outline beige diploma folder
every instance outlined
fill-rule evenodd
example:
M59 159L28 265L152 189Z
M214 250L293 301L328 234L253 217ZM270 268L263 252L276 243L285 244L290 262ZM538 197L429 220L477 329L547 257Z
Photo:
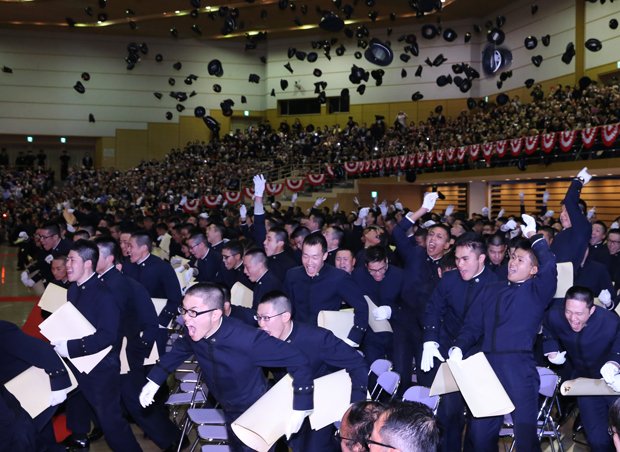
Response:
M502 415L509 413L514 410L514 406L482 351L462 361L447 360L448 367L473 416L477 418ZM442 375L447 384L444 389L450 389L449 379ZM432 396L439 392L431 392ZM449 390L443 392L455 392Z
M50 397L52 391L49 376L43 369L32 366L6 383L5 384L6 389L19 401L22 407L33 419L50 406ZM64 389L67 393L77 387L77 382L72 372L65 364L71 383L70 388Z
M431 386L429 395L432 396L438 395L442 395L447 393L458 392L459 388L453 376L447 363L443 362L439 367L434 380Z
M42 309L49 312L53 313L62 305L67 302L67 289L66 289L55 284L50 283L45 290L39 301L38 306Z
M320 311L317 318L317 322L318 326L329 330L337 337L354 348L355 344L347 338L354 323L354 314L353 309L346 309L338 311Z
M231 287L231 304L241 306L248 308L252 308L253 300L253 291L241 283L237 282Z
M577 378L573 380L568 380L562 383L560 390L562 395L571 396L596 396L600 395L605 396L616 396L620 395L607 385L607 383L602 379Z
M378 308L374 303L368 296L364 296L365 300L367 301L369 313L369 318L368 323L373 332L377 333L382 332L393 332L390 322L387 320L376 320L372 314L372 310Z
M82 315L72 303L65 303L50 316L39 325L40 331L50 342L77 339L94 334L96 330L92 324ZM104 349L96 353L79 357L72 358L68 358L77 369L83 373L89 373L111 350L113 346L109 346Z
M260 452L266 452L285 432L286 427L293 410L293 394L292 379L291 375L286 375L273 387L232 423L232 429L242 442L247 446ZM351 387L350 377L345 369L314 380L314 411L309 415L311 426L315 431L340 419L350 405Z
M573 286L573 266L571 262L562 262L556 264L557 272L557 288L555 293L554 298L564 298L566 293L569 288Z
M121 367L120 374L126 374L130 371L130 367L128 361L126 349L127 345L127 338L123 336L122 343L119 357ZM143 365L150 365L155 364L159 358L159 354L157 349L157 345L155 342L151 351L149 357L144 359Z

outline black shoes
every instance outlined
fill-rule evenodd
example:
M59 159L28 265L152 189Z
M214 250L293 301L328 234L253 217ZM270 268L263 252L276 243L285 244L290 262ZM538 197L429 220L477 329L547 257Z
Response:
M65 440L64 443L67 451L72 452L86 452L89 450L90 442L88 438L80 439L71 436Z

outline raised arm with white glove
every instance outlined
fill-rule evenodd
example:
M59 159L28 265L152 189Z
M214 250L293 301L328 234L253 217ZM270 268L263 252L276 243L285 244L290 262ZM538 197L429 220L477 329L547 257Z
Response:
M601 302L608 308L612 305L612 299L609 290L605 289L599 293L598 297Z
M536 233L536 223L535 219L531 216L523 213L522 218L525 223L525 225L521 225L521 229L524 237L529 238Z
M607 384L612 384L616 375L620 374L617 364L611 362L607 362L601 367L600 372L601 375Z
M421 362L421 369L425 372L429 372L434 366L434 357L441 361L445 361L445 360L439 351L439 344L433 341L428 341L423 343L423 352Z
M591 180L592 176L588 171L588 167L585 167L578 173L577 178L581 181L583 185L585 185Z
M424 195L422 206L422 208L423 208L430 212L434 207L438 198L439 198L439 193L437 192L429 192Z

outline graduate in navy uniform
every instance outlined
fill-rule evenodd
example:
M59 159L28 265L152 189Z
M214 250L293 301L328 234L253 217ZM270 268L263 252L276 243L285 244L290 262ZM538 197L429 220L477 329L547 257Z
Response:
M521 215L526 225L522 227L523 235L532 241L523 240L515 245L508 266L508 281L486 285L473 302L465 321L463 328L456 341L456 345L449 354L450 358L458 361L482 340L482 350L516 408L512 413L516 443L521 450L530 451L538 450L540 446L537 435L537 423L539 378L533 351L536 335L540 329L545 311L549 305L556 290L557 283L556 260L543 236L536 233L536 223L532 217L526 214ZM469 435L475 452L496 451L503 415L485 418L475 418L470 421Z
M247 251L243 259L244 265L244 272L253 285L251 288L253 291L253 300L252 309L256 310L260 301L265 294L277 290L281 290L282 283L268 267L268 260L263 250L255 248Z
M232 240L225 243L222 248L221 254L222 262L222 266L216 278L216 282L224 285L230 290L235 283L239 282L248 287L252 287L252 284L248 279L244 272L243 258L244 252L243 245L237 240Z
M603 375L616 391L620 392L620 384L615 385L616 376L619 372L620 360L620 320L616 314L594 305L594 294L589 288L581 286L573 286L566 293L564 306L554 305L547 313L543 324L544 352L549 361L557 365L562 365L568 360L573 368L569 378L587 378L598 379ZM577 400L583 425L591 451L614 452L613 444L607 430L607 417L610 407L618 396L578 396Z
M256 318L261 329L271 336L293 345L308 358L312 371L312 377L315 379L343 369L347 371L350 377L352 386L351 397L351 403L366 399L368 368L360 354L356 350L345 343L328 330L292 320L291 303L282 292L277 291L268 293L259 303ZM335 427L331 424L317 431L310 429L310 422L306 420L297 435L293 435L289 443L293 450L306 451L336 452L340 450L339 446L334 437ZM285 375L286 370L272 371L278 380Z
M223 316L224 294L216 284L200 283L189 288L179 309L183 316L187 333L173 344L172 350L162 357L148 375L148 381L140 395L141 404L146 407L153 402L153 398L159 387L166 379L186 359L195 355L202 370L205 381L211 393L223 408L228 430L229 445L232 451L252 451L249 447L243 445L230 428L230 424L268 390L268 384L262 367L285 367L292 376L294 393L293 413L288 422L286 435L297 432L306 417L313 408L313 382L311 369L307 358L293 346L270 336L235 319Z
M398 313L397 308L402 302L402 292L404 285L404 274L402 269L389 264L387 251L382 245L375 245L364 249L364 256L365 266L354 269L352 276L364 295L368 296L378 308L368 313L377 320L390 320L393 314ZM380 358L392 360L393 348L393 332L375 332L368 328L364 337L361 347L368 365Z
M159 325L166 327L177 314L182 296L180 285L174 270L170 265L158 257L151 254L152 244L150 236L144 231L136 231L131 235L129 250L132 265L123 269L124 273L141 283L147 290L151 298L160 298L168 300L158 317ZM157 342L160 356L164 354L167 337L167 332L165 328L160 328L158 333Z
M47 223L38 230L39 239L42 249L38 252L37 267L40 271L40 275L46 284L54 279L50 267L52 260L55 255L67 255L71 247L71 242L62 238L60 234L60 227L55 223Z
M496 275L486 264L486 247L483 237L473 232L465 232L455 242L455 262L458 271L444 272L441 280L435 289L427 305L424 320L424 339L422 359L420 365L422 372L429 372L434 380L438 367L434 359L443 361L449 350L454 344L463 326L465 319L477 296L486 285L499 281ZM444 428L440 450L447 452L461 450L461 441L464 424L464 401L460 391L442 395L437 415ZM473 349L470 355L479 350Z
M68 373L60 358L49 344L24 333L13 323L0 320L0 440L3 450L12 451L63 451L64 447L56 444L51 419L59 404L67 398L67 391L71 384ZM32 419L15 398L3 385L32 366L38 367L45 370L50 379L51 393L49 403L50 407Z
M150 354L155 343L159 328L157 314L147 290L138 282L131 278L124 276L116 267L120 258L120 249L115 240L110 237L98 237L94 241L100 252L96 270L100 279L110 288L121 310L121 333L127 342L125 351L130 372L121 375L121 396L123 404L135 422L160 449L176 450L176 443L180 436L180 431L169 418L167 410L161 400L145 411L140 405L138 397L146 377L144 361Z
M585 212L586 211L585 202L580 199L581 188L588 183L592 177L588 172L587 167L582 169L572 181L562 203L562 210L560 216L560 220L563 227L563 230L556 234L551 245L551 250L555 255L558 262L571 262L573 266L573 270L576 272L581 263L589 244L591 236L592 227L587 218Z
M407 230L421 217L432 210L439 196L437 192L430 192L425 194L422 206L417 211L408 213L393 230L393 236L396 243L398 252L404 263L405 282L403 303L395 316L394 327L394 367L404 380L409 381L412 370L414 356L416 363L421 363L423 336L423 319L427 302L439 280L439 274L438 270L440 261L449 248L451 236L449 228L442 224L435 224L428 229L425 248L413 244L407 236ZM418 364L417 369L418 383L427 386L431 386L432 382L429 375L422 372ZM404 391L402 387L399 392Z
M302 248L302 266L292 268L288 271L283 286L283 290L289 298L293 307L293 316L295 320L313 325L317 325L317 318L320 311L325 310L338 311L343 300L354 309L354 323L347 338L357 345L361 344L365 332L368 326L368 306L361 291L349 274L324 263L327 258L327 246L325 238L319 233L313 233L305 237Z
M202 232L195 232L187 241L187 245L191 254L195 257L195 267L198 271L196 278L198 282L215 282L223 266L222 259L220 252L212 248L210 248L206 237Z
M487 254L488 258L486 264L487 267L497 275L498 279L503 280L507 280L507 267L508 263L507 250L507 242L504 233L498 232L487 238Z
M95 270L99 256L98 248L94 243L84 240L77 240L68 255L67 264L68 278L72 283L67 292L67 298L95 328L96 332L91 335L76 339L57 341L52 344L59 355L63 357L77 357L94 354L110 346L112 350L88 373L81 373L69 363L77 379L80 391L96 415L109 447L115 451L141 451L140 447L135 439L127 421L122 417L121 402L120 365L119 354L121 343L121 311L112 291L97 277ZM73 397L67 401L67 411L69 419Z

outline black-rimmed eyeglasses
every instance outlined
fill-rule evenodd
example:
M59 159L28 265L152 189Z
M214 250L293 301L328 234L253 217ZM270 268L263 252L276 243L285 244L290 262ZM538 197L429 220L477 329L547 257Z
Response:
M214 311L220 308L215 308L203 311L198 311L191 309L185 309L184 307L180 306L179 305L178 310L179 314L183 315L183 316L187 314L189 317L194 318L200 315Z
M268 322L273 318L279 316L283 314L288 311L286 311L270 316L268 316L254 315L254 319L258 322L262 321L264 322Z

